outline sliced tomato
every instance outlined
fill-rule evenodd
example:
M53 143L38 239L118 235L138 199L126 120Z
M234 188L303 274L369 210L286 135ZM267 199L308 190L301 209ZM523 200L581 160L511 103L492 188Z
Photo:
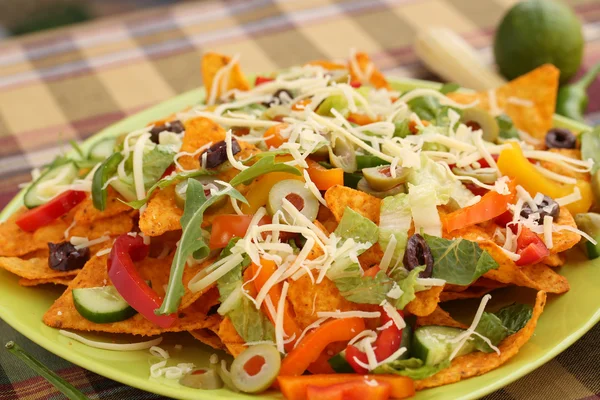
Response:
M360 88L362 85L362 83L358 81L351 81L350 84L351 87L356 88Z
M176 170L176 168L175 164L171 164L164 172L161 177L161 179L162 179L170 175Z
M542 239L535 233L525 226L522 226L520 235L517 239L517 253L520 257L515 264L521 266L534 264L539 262L550 254L549 250Z
M261 76L257 76L255 79L255 86L258 86L264 83L274 81L274 78L267 77Z
M19 216L15 222L22 230L30 232L36 230L41 227L49 224L58 218L66 214L87 197L86 192L70 190L59 195L51 200L47 203L27 211Z
M222 214L216 216L213 220L211 234L209 241L209 245L210 249L217 249L226 247L230 240L235 237L244 237L249 227L252 217L249 215L240 215Z
M447 231L449 232L470 226L493 219L503 214L507 211L508 207L514 200L516 192L514 180L510 180L507 184L511 194L504 195L500 194L495 191L490 191L483 196L479 202L471 206L460 209L449 214L444 219L444 224Z

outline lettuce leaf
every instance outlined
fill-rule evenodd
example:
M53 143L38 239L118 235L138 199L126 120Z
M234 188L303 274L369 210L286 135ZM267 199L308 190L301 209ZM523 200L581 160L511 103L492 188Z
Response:
M410 184L408 186L408 199L415 228L415 232L420 232L436 236L442 236L442 223L437 209L438 201L435 184L428 182L417 186Z
M425 266L419 266L409 272L403 268L399 268L393 271L391 277L398 285L403 292L401 296L393 301L392 303L397 309L402 310L411 301L415 299L416 288L417 284L416 279L418 278L418 274L424 270Z
M356 274L353 276L335 279L334 282L343 297L352 302L360 304L379 304L384 300L386 300L386 296L393 286L393 282L383 271L379 271L374 277L367 277L361 276L358 264L353 264L352 268L356 269Z
M492 269L498 269L498 264L486 251L482 250L478 244L461 238L450 240L425 234L424 237L431 250L434 261L433 272L432 277L443 279L449 284L464 285L469 285L488 271Z
M450 366L450 361L448 360L433 366L424 365L423 361L417 358L408 358L410 359L398 360L393 361L378 367L373 372L376 374L394 374L408 377L414 380L425 379Z
M454 188L455 179L450 174L447 169L440 164L432 160L428 157L424 155L420 155L421 167L412 169L407 179L407 182L415 186L430 185L435 189L436 199L436 205L444 205L449 201Z
M489 339L492 344L496 346L505 338L510 334L509 329L505 327L497 316L491 313L484 312L475 330L478 333ZM489 345L478 336L474 336L473 339L477 349L483 352L490 352L494 351Z
M524 327L532 317L533 311L532 305L515 303L501 309L494 314L501 320L503 326L507 328L511 334L515 333Z
M160 179L166 170L173 162L175 152L169 147L161 145L156 145L153 149L143 155L143 171L144 185L147 190L149 188Z
M350 208L346 206L342 217L334 233L336 237L340 238L344 241L352 238L356 243L367 243L374 244L378 239L379 229L376 224Z
M380 213L379 234L378 241L382 250L386 250L392 235L396 240L396 245L390 265L395 265L398 261L402 259L406 246L408 238L408 232L411 226L412 218L410 205L408 199L408 194L401 193L394 196L389 196L383 199L381 203Z

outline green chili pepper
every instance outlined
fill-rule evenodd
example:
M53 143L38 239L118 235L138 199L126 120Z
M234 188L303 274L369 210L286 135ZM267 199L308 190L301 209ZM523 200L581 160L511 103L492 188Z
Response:
M54 386L70 400L89 400L89 398L61 377L50 370L44 365L26 352L18 345L12 341L10 341L5 344L5 348L11 353L17 357L26 364L35 372L44 378Z
M116 171L120 162L122 161L123 155L117 152L105 159L95 172L92 181L92 199L94 207L102 212L106 208L107 194L106 182Z
M581 121L583 120L583 114L587 106L589 98L587 94L587 89L595 79L600 72L600 63L598 63L588 70L588 71L580 80L575 83L561 87L558 92L556 107L556 112L559 114L569 118Z

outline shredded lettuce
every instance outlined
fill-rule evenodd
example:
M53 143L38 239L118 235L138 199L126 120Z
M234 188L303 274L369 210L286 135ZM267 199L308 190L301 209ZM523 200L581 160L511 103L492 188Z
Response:
M435 236L442 236L442 223L437 209L438 199L435 184L428 182L416 186L409 183L408 200L416 232L421 232Z
M455 181L446 168L424 155L420 155L421 167L419 168L412 169L407 179L408 183L416 186L427 185L431 185L434 187L436 196L436 205L443 205L448 202L454 189L453 187Z
M402 295L392 303L397 309L402 310L411 301L415 299L415 294L417 290L417 282L418 274L424 270L425 266L419 266L409 272L403 268L399 268L391 272L391 277L398 285L402 291Z
M373 244L377 241L379 229L375 223L348 207L346 207L342 217L334 233L337 237L343 239L341 240L353 239L358 243L368 243Z
M394 196L388 196L382 200L380 210L379 237L378 239L381 249L385 251L390 241L391 236L394 236L396 240L396 245L390 265L395 265L398 261L402 259L405 250L408 237L408 232L411 226L412 218L410 205L408 199L408 194L401 193Z

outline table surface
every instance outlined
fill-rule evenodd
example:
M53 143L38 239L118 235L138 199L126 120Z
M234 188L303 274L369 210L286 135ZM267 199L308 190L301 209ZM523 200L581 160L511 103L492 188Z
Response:
M123 117L201 85L199 62L204 50L215 50L228 54L240 54L243 68L247 73L260 73L317 59L346 58L351 47L368 52L379 67L389 75L436 79L418 60L411 46L420 26L445 26L457 31L491 61L490 45L494 28L505 11L515 0L301 0L224 0L182 4L19 38L0 43L0 209L18 192L18 184L29 181L31 168L48 163L71 140L82 140ZM526 377L490 395L485 399L569 399L600 398L600 326L596 326L569 349ZM0 321L1 341L15 340L38 359L72 383L93 399L154 399L159 397L114 382L66 362L36 345ZM6 352L0 350L0 399L62 399L62 395ZM600 59L600 0L570 0L571 4L584 23L586 43L583 71ZM587 118L590 123L600 123L600 79L592 86Z

